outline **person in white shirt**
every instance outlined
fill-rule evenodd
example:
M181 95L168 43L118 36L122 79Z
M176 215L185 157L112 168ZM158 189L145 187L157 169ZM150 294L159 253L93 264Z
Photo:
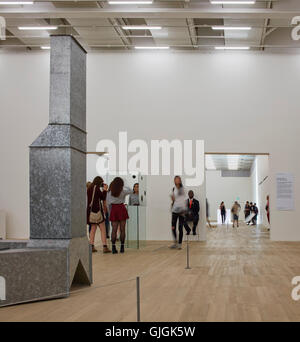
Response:
M169 248L177 249L181 249L183 236L183 228L185 215L187 210L187 206L185 190L183 186L182 181L180 176L175 176L174 181L175 186L172 191L171 197L172 201L172 223L171 221L174 244ZM177 221L179 221L178 227L179 233L178 242L177 239L177 230L176 232Z

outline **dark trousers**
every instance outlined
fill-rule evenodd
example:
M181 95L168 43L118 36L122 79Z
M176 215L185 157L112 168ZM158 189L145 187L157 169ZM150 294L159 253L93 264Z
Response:
M179 232L179 238L178 243L181 244L183 239L183 230L184 220L184 216L177 213L172 213L172 230L173 236L175 241L177 241L177 231L176 233L177 219L179 222L178 228Z
M226 219L226 212L221 212L222 224L225 223Z
M250 211L245 211L245 221L250 214Z
M107 214L105 218L106 235L107 238L110 238L110 226L109 215Z
M189 233L191 230L188 223L191 222L192 222L193 225L192 230L194 235L196 233L196 229L199 221L199 217L195 217L195 218L192 219L194 220L186 220L185 218L184 222L184 226L187 232Z

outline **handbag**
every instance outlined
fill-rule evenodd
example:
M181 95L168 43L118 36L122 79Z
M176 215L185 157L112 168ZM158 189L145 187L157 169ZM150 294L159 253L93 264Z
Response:
M96 186L94 186L92 198L90 205L89 204L90 209L89 222L92 224L98 224L104 221L103 215L101 209L101 202L99 199L100 209L98 212L94 213L92 210L92 204L93 206L95 192Z

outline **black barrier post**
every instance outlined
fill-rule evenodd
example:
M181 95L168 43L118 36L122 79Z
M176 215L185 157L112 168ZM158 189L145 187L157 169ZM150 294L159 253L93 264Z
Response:
M136 283L137 299L137 322L140 322L140 277L137 277L136 279Z
M187 234L187 265L185 269L191 269L190 265L189 264L189 237Z

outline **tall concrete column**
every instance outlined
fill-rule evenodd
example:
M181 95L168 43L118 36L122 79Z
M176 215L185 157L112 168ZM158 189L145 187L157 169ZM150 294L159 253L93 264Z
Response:
M86 190L85 186L86 178L86 86L86 53L80 45L70 36L51 36L50 76L50 102L49 125L34 142L30 147L30 239L71 239L86 236L86 214L84 209L86 205Z
M72 283L79 262L91 281L91 265L86 230L86 125L86 52L72 36L51 36L50 72L50 92L49 125L34 142L30 147L30 247L36 247L61 246L68 247L70 268L69 273L69 282Z
M30 239L27 244L20 247L12 246L4 246L0 252L0 274L6 282L6 300L0 300L0 306L35 300L68 296L71 285L75 282L90 285L92 281L92 270L91 249L87 238L86 227L86 80L86 52L72 36L51 36L49 125L30 146Z

